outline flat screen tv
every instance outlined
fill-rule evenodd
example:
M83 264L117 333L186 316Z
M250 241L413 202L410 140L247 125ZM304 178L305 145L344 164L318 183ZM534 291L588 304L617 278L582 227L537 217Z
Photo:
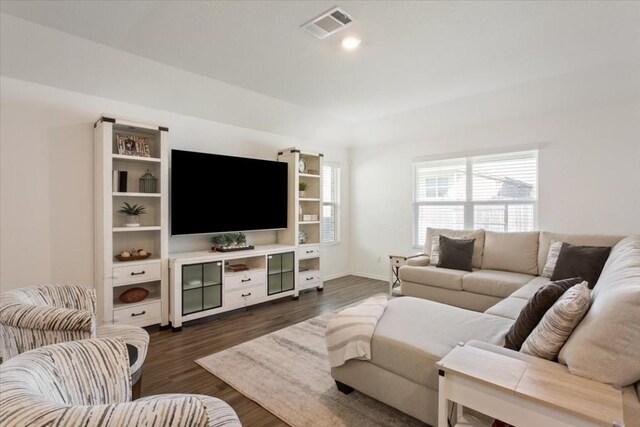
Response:
M171 235L183 235L280 229L287 228L288 163L264 160L178 150L171 150L171 192L170 196L171 212Z

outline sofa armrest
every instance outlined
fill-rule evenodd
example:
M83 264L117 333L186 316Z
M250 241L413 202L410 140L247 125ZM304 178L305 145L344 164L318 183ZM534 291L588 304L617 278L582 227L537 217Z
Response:
M30 329L61 331L84 331L89 333L89 338L93 329L94 315L89 311L47 306L34 305L28 304L13 304L0 307L0 324L19 328Z
M421 253L406 257L406 264L404 265L415 266L428 266L430 261L430 257L429 256L422 253Z

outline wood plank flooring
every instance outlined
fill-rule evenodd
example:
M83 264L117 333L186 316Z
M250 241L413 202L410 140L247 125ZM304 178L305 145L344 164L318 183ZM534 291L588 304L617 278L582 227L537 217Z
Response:
M245 427L286 426L281 420L196 364L194 360L308 319L329 311L348 305L374 294L388 292L388 282L351 276L324 282L324 292L313 290L301 294L298 301L287 298L222 315L189 323L177 334L170 330L159 331L157 327L148 329L151 339L149 351L143 369L142 396L166 393L192 393L209 395L222 399L233 407Z

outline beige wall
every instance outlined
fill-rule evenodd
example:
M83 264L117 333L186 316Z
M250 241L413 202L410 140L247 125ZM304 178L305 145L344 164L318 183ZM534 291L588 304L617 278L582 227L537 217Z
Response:
M340 163L343 172L342 189L344 200L348 200L349 193L347 149L323 147L322 142L305 140L215 122L7 78L0 77L0 286L2 290L33 284L60 282L93 285L93 121L104 112L146 121L161 123L169 127L170 147L275 160L278 149L296 145L308 151L320 150L328 161ZM323 274L331 277L348 272L348 203L342 211L343 240L341 244L326 247ZM208 236L193 237L170 238L170 252L208 248ZM249 234L257 244L275 241L275 231Z
M388 277L388 255L417 252L412 246L413 219L412 200L412 161L415 157L484 151L539 144L539 229L572 233L629 234L640 233L640 104L636 102L602 107L584 111L524 119L502 121L472 126L459 126L435 136L421 136L417 125L409 141L358 147L351 151L351 243L350 270L355 273L384 278Z

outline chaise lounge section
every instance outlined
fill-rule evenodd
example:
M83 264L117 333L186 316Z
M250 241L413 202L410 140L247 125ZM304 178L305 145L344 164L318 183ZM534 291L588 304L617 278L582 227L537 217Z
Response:
M458 343L471 341L503 346L505 335L530 297L542 286L549 282L548 278L520 272L505 271L531 277L527 282L503 288L513 290L505 297L494 296L496 303L483 313L476 311L490 300L486 299L477 304L471 301L482 294L462 289L449 289L431 285L435 273L426 274L423 283L415 282L408 289L426 289L421 295L429 294L440 300L455 302L468 309L420 298L404 297L389 300L387 309L377 325L371 343L371 360L350 360L330 372L336 381L359 391L432 425L437 425L438 377L435 364L453 349ZM578 244L604 245L613 241L615 245L592 294L592 307L563 347L559 358L558 369L598 381L621 387L635 384L634 395L637 403L637 395L640 384L640 361L637 357L640 352L640 235L622 239L611 236L577 236L542 232L533 245L531 236L519 234L513 240L524 241L536 249L534 257L529 259L536 272L541 272L538 259L544 263L551 240L569 241ZM401 267L401 278L418 277L417 268L437 271L437 267ZM497 241L504 242L509 239L495 239L491 235L485 244L491 245ZM520 358L522 354L502 348L505 354ZM487 280L488 286L502 289L495 279ZM491 275L504 270L484 269L479 270ZM509 252L508 247L502 246L502 252ZM450 292L439 294L439 289ZM407 290L404 281L401 289Z

